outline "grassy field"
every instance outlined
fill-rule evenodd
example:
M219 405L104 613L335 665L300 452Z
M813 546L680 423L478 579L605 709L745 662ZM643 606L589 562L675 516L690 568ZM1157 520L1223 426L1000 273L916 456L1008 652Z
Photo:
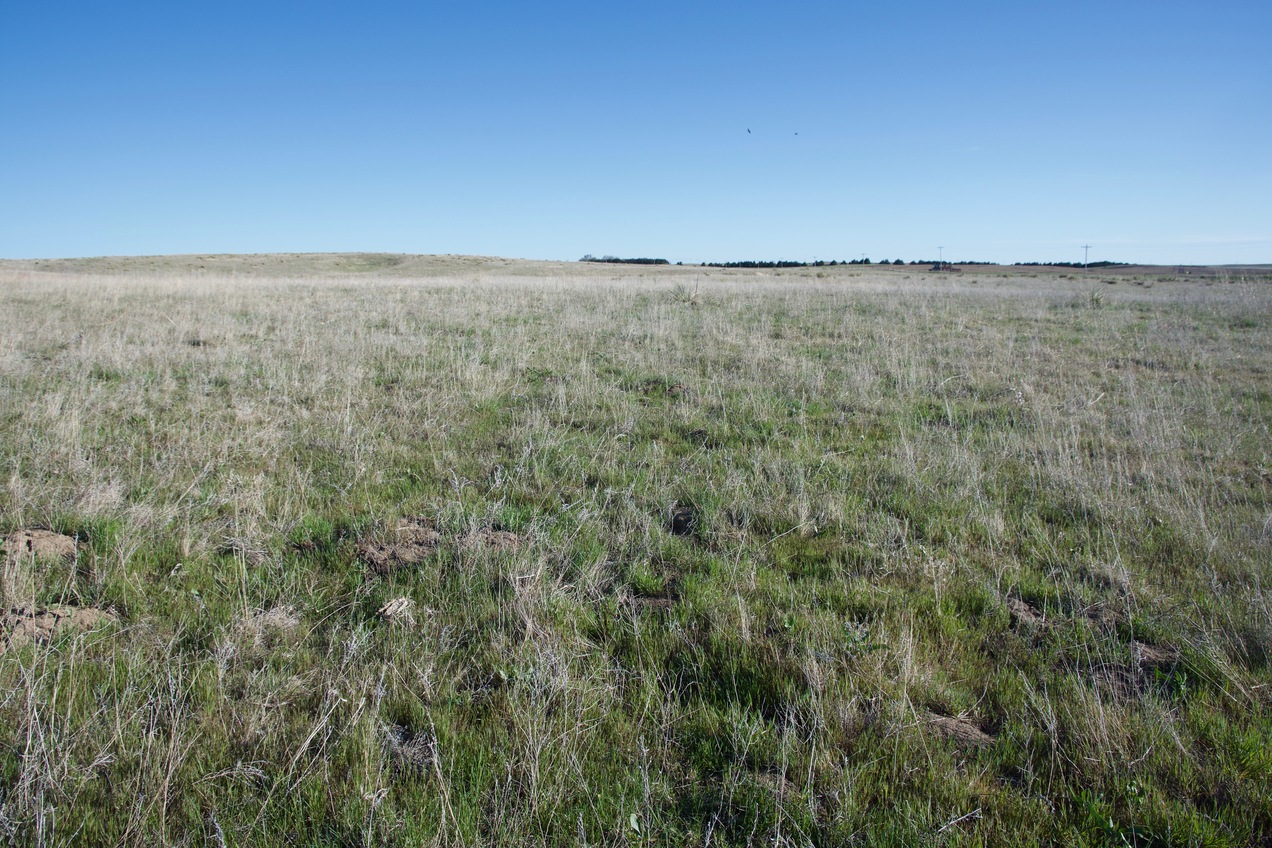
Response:
M249 258L163 264L0 265L0 536L6 537L0 665L0 840L45 845L1268 845L1272 837L1272 281L1236 274L994 272L933 275L911 267L753 273L478 261Z

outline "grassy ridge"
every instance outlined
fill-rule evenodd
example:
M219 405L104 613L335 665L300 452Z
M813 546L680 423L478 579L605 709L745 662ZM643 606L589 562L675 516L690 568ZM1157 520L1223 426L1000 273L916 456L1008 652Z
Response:
M1045 280L863 276L669 279L310 280L74 277L11 272L0 291L0 530L48 526L84 541L75 563L5 561L4 602L113 608L120 624L6 652L0 663L0 831L18 842L324 844L1250 844L1272 837L1269 563L1272 291L1263 286ZM414 566L375 570L360 552L408 518L428 522L439 542ZM376 612L398 596L415 602L410 620L390 622ZM499 531L516 544L483 544Z

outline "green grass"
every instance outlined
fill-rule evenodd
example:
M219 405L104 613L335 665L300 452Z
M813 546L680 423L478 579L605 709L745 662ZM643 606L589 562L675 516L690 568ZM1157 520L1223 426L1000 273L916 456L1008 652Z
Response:
M75 563L5 560L4 606L66 604L115 610L119 623L0 654L0 836L18 844L611 845L1253 845L1272 838L1271 440L1272 290L1259 283L1100 286L1056 279L774 275L605 272L606 277L377 278L398 259L372 256L337 265L360 278L93 277L4 271L0 284L0 533L40 526L83 540ZM380 575L359 559L360 544L390 538L400 518L426 518L442 539L422 562ZM397 596L413 600L413 623L384 621L377 610ZM934 716L958 717L984 744L944 733ZM477 542L487 530L517 534L509 548Z

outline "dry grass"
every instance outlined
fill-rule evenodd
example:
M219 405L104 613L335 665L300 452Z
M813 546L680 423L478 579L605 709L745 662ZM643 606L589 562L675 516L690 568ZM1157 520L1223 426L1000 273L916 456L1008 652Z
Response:
M170 274L160 261L124 276L42 271L33 262L0 268L0 532L48 529L79 539L76 555L5 560L5 607L110 611L116 622L26 643L0 657L0 835L30 844L712 844L1250 844L1272 837L1269 600L1272 287L1247 277L1203 282L1123 274L1111 284L1022 273L927 275L913 269L733 273L470 262L360 257L304 258L261 277L277 257L247 257L229 273Z

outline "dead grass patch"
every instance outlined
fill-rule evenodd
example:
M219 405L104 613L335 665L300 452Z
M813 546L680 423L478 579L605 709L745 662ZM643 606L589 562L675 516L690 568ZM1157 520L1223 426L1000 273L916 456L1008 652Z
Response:
M290 638L295 630L300 626L301 621L294 608L289 605L279 605L266 610L258 611L239 622L236 628L239 637L248 642L257 650L265 649L273 645Z
M472 549L477 548L499 552L509 552L518 550L524 546L528 541L525 536L508 531L488 528L484 528L465 536L460 546Z

